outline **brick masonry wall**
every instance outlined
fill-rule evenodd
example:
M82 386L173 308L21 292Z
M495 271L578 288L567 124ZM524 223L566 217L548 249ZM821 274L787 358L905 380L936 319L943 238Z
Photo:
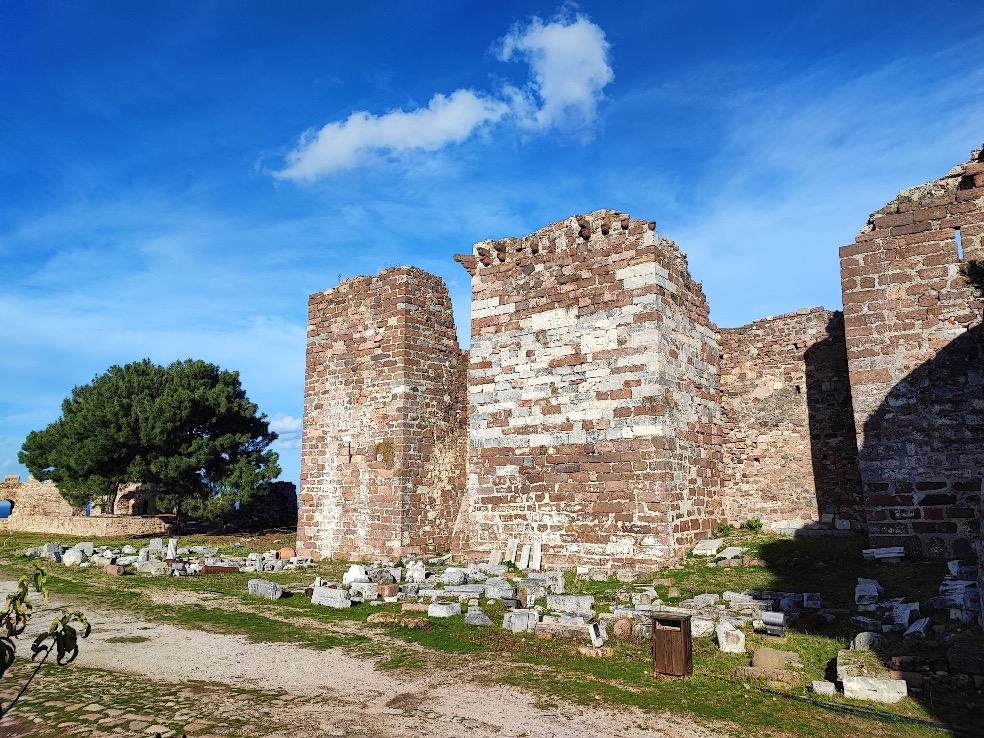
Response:
M722 496L725 516L734 526L758 516L768 529L785 530L813 527L861 528L865 522L858 466L858 456L844 336L843 313L815 308L756 321L747 326L720 331L724 469Z
M975 150L969 162L953 168L944 178L906 190L871 217L853 244L840 249L847 347L860 451L860 464L871 542L875 546L903 545L910 554L937 557L965 557L973 555L973 543L980 538L980 500L984 463L984 368L980 328L983 303L958 273L963 259L984 259L984 155Z
M446 551L463 492L467 442L464 358L458 346L449 296L441 278L411 267L400 267L372 276L354 278L310 298L298 540L298 550L315 556L353 558L395 557Z
M544 565L635 566L669 561L707 533L721 519L718 492L720 469L718 345L702 290L690 277L685 256L650 224L613 211L599 211L551 225L524 238L478 243L470 257L458 257L473 274L472 330L469 383L471 417L468 490L455 546L477 560L504 546L508 538L542 542Z

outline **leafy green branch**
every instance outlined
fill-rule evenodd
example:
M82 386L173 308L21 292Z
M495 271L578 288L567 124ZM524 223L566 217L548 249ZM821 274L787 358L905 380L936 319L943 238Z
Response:
M32 660L38 663L19 691L7 705L0 704L0 720L10 711L25 692L51 654L55 654L57 664L66 665L74 661L78 654L78 640L89 636L92 628L83 612L65 610L53 620L48 631L36 637L31 647ZM15 592L7 596L4 608L0 615L2 630L0 637L0 679L13 666L16 655L16 637L23 633L33 615L33 604L30 600L30 588L42 595L43 601L48 600L47 571L41 563L35 562L31 576L22 576L19 580Z

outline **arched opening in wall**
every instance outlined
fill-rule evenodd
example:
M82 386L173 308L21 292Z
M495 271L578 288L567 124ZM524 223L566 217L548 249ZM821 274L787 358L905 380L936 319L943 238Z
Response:
M5 519L9 517L13 510L14 505L13 501L9 500L0 500L0 519Z

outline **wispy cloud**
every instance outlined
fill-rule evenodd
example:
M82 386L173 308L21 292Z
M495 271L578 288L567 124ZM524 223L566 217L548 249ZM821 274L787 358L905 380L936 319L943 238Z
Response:
M503 61L510 61L518 57L530 64L531 80L523 90L513 90L512 105L521 126L538 129L557 128L568 131L583 129L594 121L604 88L615 79L609 60L609 46L603 30L583 15L572 18L559 17L548 23L535 16L527 26L517 26L502 39L498 56Z
M294 181L310 181L341 171L353 169L378 159L389 160L420 152L434 152L465 141L478 132L510 118L520 129L541 131L556 129L565 132L586 132L595 120L604 89L615 77L609 62L609 45L601 28L582 15L561 14L548 23L535 16L526 25L518 25L494 45L500 61L524 60L529 66L530 78L524 86L505 85L499 96L461 88L449 95L435 94L426 107L409 110L393 110L379 116L363 110L351 114L346 120L327 123L319 131L309 130L302 134L297 145L286 155L286 167L272 173L275 178Z
M294 180L312 180L326 174L356 167L370 159L375 154L396 156L413 151L431 152L468 139L479 127L501 120L508 110L505 103L481 96L469 90L460 89L448 96L435 94L427 107L411 111L397 110L378 116L362 111L354 113L343 122L326 124L315 135L310 132L303 135L297 147L287 155L287 167L274 174L278 178Z

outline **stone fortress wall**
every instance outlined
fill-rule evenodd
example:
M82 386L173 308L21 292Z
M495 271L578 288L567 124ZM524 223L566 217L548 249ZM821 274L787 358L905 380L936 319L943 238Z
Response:
M979 537L984 369L977 339L982 306L958 272L961 260L984 256L984 160L976 150L971 160L935 182L909 190L873 216L854 244L841 250L845 313L815 308L720 331L709 320L706 300L677 245L655 232L655 225L606 209L562 221L522 238L481 242L457 258L472 276L471 350L459 351L446 290L439 278L408 266L354 279L310 298L299 548L315 556L369 558L453 551L468 559L485 558L512 539L538 545L544 565L643 566L668 562L721 522L739 523L756 516L772 529L870 530L875 545L904 545L912 554L965 556Z
M742 328L720 330L721 356L720 370L723 412L723 469L722 496L725 518L735 524L757 516L770 528L789 532L814 524L849 530L863 529L865 518L860 493L857 443L851 399L842 313L816 308L756 321Z
M486 557L510 538L540 543L552 561L624 566L671 558L708 533L719 513L720 454L712 451L720 411L716 369L718 348L702 289L689 275L685 258L673 243L655 233L654 225L617 212L600 211L552 225L525 238L476 244L470 264L473 291L469 386L470 414L467 500L458 549Z
M300 503L297 540L300 555L399 557L447 549L464 489L467 438L465 373L466 355L458 346L448 292L440 278L413 267L400 267L372 277L358 277L310 297Z
M978 149L966 164L954 167L945 177L901 192L894 200L871 216L854 243L840 250L847 349L865 503L873 545L903 545L910 554L937 557L965 557L973 554L973 543L980 538L980 503L984 461L984 360L981 339L981 317L984 304L959 273L960 264L967 259L984 259L984 154Z

